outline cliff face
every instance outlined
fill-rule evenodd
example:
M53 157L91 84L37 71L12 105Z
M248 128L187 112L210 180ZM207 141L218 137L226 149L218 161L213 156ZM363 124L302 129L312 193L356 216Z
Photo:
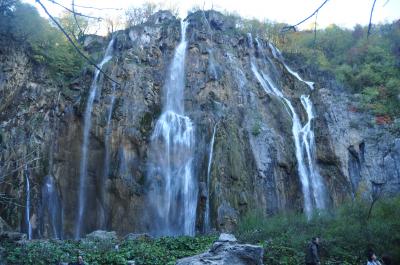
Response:
M371 116L353 111L351 97L336 85L320 81L317 76L312 76L316 82L314 91L290 73L274 56L266 41L262 40L250 46L249 36L236 30L234 22L218 13L211 11L205 13L197 12L188 16L189 25L187 31L188 46L185 64L185 111L195 125L196 145L194 161L194 173L199 185L196 225L196 231L203 231L207 197L209 196L211 226L219 230L232 230L240 215L255 209L267 215L287 210L303 210L303 198L292 131L292 120L285 105L275 96L265 92L252 71L251 60L262 67L267 57L274 66L274 79L296 110L302 123L306 123L307 115L300 101L300 95L309 94L314 106L314 118L311 125L315 132L317 166L325 184L327 203L331 208L358 193L368 198L376 188L383 187L386 193L397 193L400 189L400 140L379 126L371 124ZM7 49L2 46L0 56L1 170L7 173L0 189L14 199L1 205L0 212L2 218L15 228L25 232L29 218L34 237L73 236L77 218L84 112L93 75L89 70L82 71L82 76L70 84L58 88L46 74L46 70L32 64L25 55L23 50ZM148 187L146 177L150 137L162 109L163 84L175 49L180 39L180 22L167 12L159 12L146 23L114 34L113 58L102 68L122 85L114 87L109 80L101 77L93 107L88 152L88 166L85 215L81 230L88 232L99 228L117 231L120 235L130 232L148 232L152 221L148 214L147 197ZM103 54L109 40L89 35L85 43L88 52ZM26 175L30 181L30 213L27 219L26 206ZM210 152L213 135L214 141L210 173L209 192L206 186ZM107 118L111 108L111 120Z

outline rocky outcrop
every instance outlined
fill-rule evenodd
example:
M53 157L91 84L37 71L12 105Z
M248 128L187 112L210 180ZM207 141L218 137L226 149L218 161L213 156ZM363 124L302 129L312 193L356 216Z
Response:
M234 236L229 234L221 234L219 238L212 246L208 252L195 256L181 259L177 261L176 265L204 265L208 264L217 265L263 265L263 249L261 246L257 246L246 244L239 244Z
M357 111L357 100L353 100L351 96L336 89L321 88L315 95L317 104L316 108L319 115L316 126L320 144L318 157L324 174L331 185L329 184L331 197L336 205L343 201L347 195L369 197L378 189L387 195L394 194L399 191L400 185L398 174L398 164L394 158L398 157L398 147L399 139L382 126L376 124L373 116Z
M195 124L196 145L194 174L203 188L199 195L197 210L196 231L204 231L205 200L209 195L211 226L219 231L232 231L240 218L247 212L256 210L268 215L288 210L303 211L303 200L296 160L291 118L282 102L263 90L251 70L250 56L260 65L264 65L265 57L269 58L274 69L274 79L291 102L304 123L307 117L299 99L301 94L310 94L315 107L314 129L317 147L316 154L319 169L328 190L328 204L334 206L358 194L368 198L375 188L383 187L390 194L398 193L400 189L399 139L382 126L371 123L372 117L353 110L353 99L334 82L328 83L309 73L317 88L312 91L288 72L273 56L265 40L251 46L246 34L235 28L235 21L215 11L199 12L188 15L186 70L185 112ZM82 74L70 83L61 85L53 81L44 68L33 64L24 50L1 44L0 63L0 95L8 95L0 98L0 170L7 170L7 182L1 183L0 190L12 198L10 203L0 206L0 215L14 229L25 231L27 219L31 221L34 237L72 237L76 222L83 127L83 117L93 73L90 67L83 69ZM114 33L114 56L102 69L122 85L114 88L109 79L101 78L93 107L88 162L87 214L83 226L84 234L99 229L116 231L118 235L149 232L151 218L147 215L146 195L148 191L147 170L148 145L156 121L160 114L165 76L180 36L180 21L168 12L159 12L143 24ZM56 216L62 216L62 226L55 232L44 198L43 193L48 175L54 181L53 198L60 198L61 204ZM87 36L84 48L96 58L103 54L110 39L96 36ZM214 125L216 129L213 158L210 174L210 190L206 191L209 148ZM31 216L26 218L24 208L16 205L25 205L26 173L31 181ZM105 165L106 148L110 156L109 171ZM110 108L112 112L109 132L107 128L107 119ZM13 161L11 168L5 166L7 161ZM98 196L104 189L104 197Z
M86 235L85 239L89 241L109 241L116 240L117 238L116 232L112 231L108 232L109 231L96 230L91 233Z

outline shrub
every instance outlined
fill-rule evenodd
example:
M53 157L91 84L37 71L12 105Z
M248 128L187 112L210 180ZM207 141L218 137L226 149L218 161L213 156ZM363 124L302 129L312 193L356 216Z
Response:
M379 256L386 253L392 255L394 264L398 264L400 260L400 234L393 231L399 231L400 225L400 197L378 201L373 209L371 217L367 219L370 203L363 201L356 201L348 203L331 212L322 212L317 214L308 222L303 214L288 213L266 218L260 213L252 212L243 217L240 222L236 233L239 239L246 242L262 244L265 249L264 260L266 264L280 264L295 265L303 263L306 246L312 237L318 235L322 236L321 253L324 264L357 264L364 263L366 251L370 248L374 249Z
M165 237L152 240L148 239L144 239L125 241L74 241L70 240L62 241L32 241L24 245L15 245L10 243L5 245L6 251L6 258L7 264L36 264L40 265L49 264L57 264L62 261L65 262L75 262L78 254L83 256L85 261L89 264L94 265L106 264L109 265L125 265L128 260L135 260L136 264L141 265L160 265L175 264L176 260L183 257L195 255L207 250L216 238L213 236L201 236L197 237Z

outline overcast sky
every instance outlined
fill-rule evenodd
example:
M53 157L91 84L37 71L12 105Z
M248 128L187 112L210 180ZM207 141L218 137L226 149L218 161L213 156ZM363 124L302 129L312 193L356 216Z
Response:
M89 6L102 8L107 7L126 9L131 6L139 6L144 2L162 3L166 6L175 6L179 8L180 17L185 17L188 11L194 6L202 7L205 6L205 9L225 10L231 12L236 12L242 16L248 18L256 18L260 20L266 19L278 22L285 22L289 24L295 24L312 13L325 0L166 0L162 1L136 0L75 0L75 5ZM352 27L356 24L367 25L373 0L330 0L320 11L318 15L318 27L325 27L333 23L345 27ZM373 23L386 22L390 22L400 18L400 0L377 0L376 3L373 18ZM102 11L97 11L81 8L77 11L98 16L104 16L121 17L124 11L114 11L110 10ZM47 0L42 0L52 14L57 15L63 10ZM71 0L54 0L70 8ZM23 0L26 2L33 4L40 10L40 7L36 4L34 0ZM311 19L302 27L306 27L315 20Z

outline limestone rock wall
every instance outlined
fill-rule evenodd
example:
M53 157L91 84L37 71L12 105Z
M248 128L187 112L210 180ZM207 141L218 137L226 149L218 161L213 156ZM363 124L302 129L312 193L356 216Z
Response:
M234 21L214 11L194 13L188 16L189 26L187 31L188 45L186 64L185 110L196 126L195 174L200 184L196 226L199 232L203 231L206 196L210 196L212 227L224 231L232 230L240 217L247 212L255 210L269 215L288 210L302 210L303 204L291 127L291 120L284 106L274 97L264 92L251 71L250 56L254 54L256 61L261 62L263 55L258 46L251 48L246 35L235 28ZM159 12L146 23L115 33L114 56L104 69L122 85L115 90L116 96L112 114L110 142L105 143L107 114L111 103L112 83L103 77L96 97L92 117L89 152L87 202L88 220L84 221L83 231L90 232L99 228L113 230L120 234L131 232L147 232L151 221L146 215L146 172L147 150L151 134L162 107L162 90L168 67L180 38L180 22L168 12ZM7 176L0 190L13 197L12 201L23 205L26 199L24 177L25 172L19 159L29 162L29 172L32 183L32 201L31 218L35 237L52 237L51 226L41 219L41 192L45 176L53 175L62 203L63 237L72 237L76 221L84 109L93 73L91 68L84 69L81 76L71 83L57 87L46 74L46 69L39 70L33 66L22 50L7 51L2 46L0 56L0 93L7 96L0 99L1 169ZM400 140L383 128L369 125L368 115L352 112L350 96L333 85L327 87L316 78L316 89L312 91L292 76L278 61L271 59L276 67L276 78L304 122L306 113L302 109L299 98L302 93L310 94L315 106L316 118L313 125L316 134L318 167L327 185L329 205L334 206L359 193L368 198L375 186L382 186L391 193L400 191ZM0 204L0 216L14 228L24 231L26 225L24 208L10 202ZM84 43L90 53L104 53L109 39L90 35ZM106 177L104 205L100 201L100 180L105 168L104 162L106 144L111 152L110 174ZM205 189L210 143L214 126L216 130L209 195ZM266 55L273 58L266 41L260 40ZM101 227L100 206L105 209L106 223ZM7 167L7 161L14 161Z

